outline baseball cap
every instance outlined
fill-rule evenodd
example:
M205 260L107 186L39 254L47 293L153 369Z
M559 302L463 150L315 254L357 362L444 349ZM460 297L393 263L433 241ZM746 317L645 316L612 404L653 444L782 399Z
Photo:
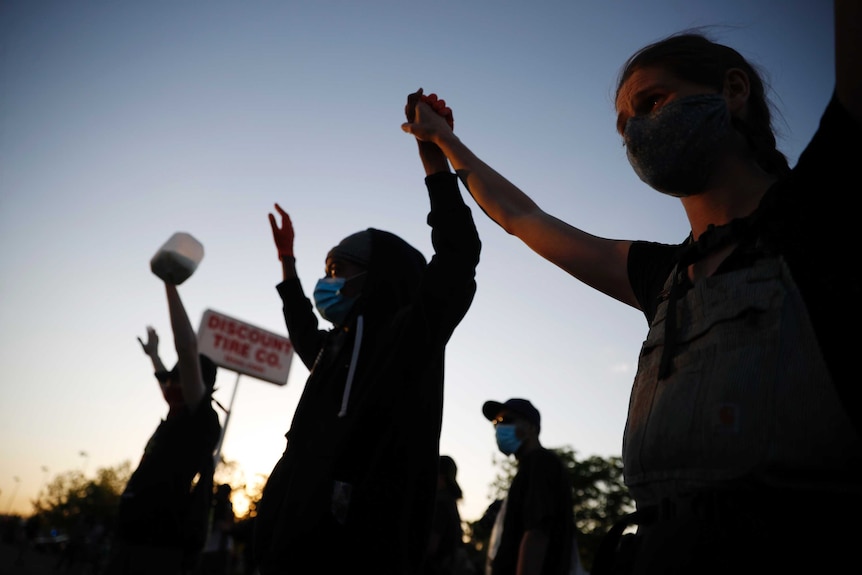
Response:
M502 403L497 401L486 401L483 406L482 410L483 414L489 421L493 421L502 410L506 409L517 413L540 429L540 412L535 408L529 400L518 398L511 398Z

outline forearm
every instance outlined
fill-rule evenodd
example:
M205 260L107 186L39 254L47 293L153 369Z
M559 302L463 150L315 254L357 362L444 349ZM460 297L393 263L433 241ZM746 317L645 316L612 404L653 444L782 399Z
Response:
M442 277L450 277L457 282L466 279L473 280L481 249L481 242L470 209L465 203L458 185L457 177L450 172L439 172L425 178L425 184L429 194L430 210L427 220L431 228L431 239L435 254L433 260L435 267L442 266L448 270Z
M444 343L463 318L472 302L476 289L475 275L480 256L481 244L470 209L464 202L455 173L445 172L426 177L425 182L428 189L431 209L426 221L431 227L431 236L434 252L423 279L422 287L425 316L429 321L428 327L435 333L431 338Z
M538 207L526 194L478 157L452 132L439 139L437 143L473 198L488 216L511 234L518 236L517 222L520 218L540 211Z
M421 160L427 176L442 172L450 172L449 164L445 155L437 145L430 142L424 142L417 139L417 143Z
M293 278L282 282L276 286L277 291L282 302L282 311L289 337L294 350L306 367L311 369L325 338L325 332L319 329L317 317L314 313L310 300L305 296L298 278Z
M167 370L160 357L156 351L152 353L147 353L151 360L155 372L163 371L167 371Z
M186 404L192 409L196 407L204 393L203 379L201 374L196 333L188 317L175 285L166 283L166 291L175 347L177 353L179 374Z
M197 354L197 343L196 334L187 315L186 311L178 293L176 286L166 283L166 289L170 319L172 327L174 343L178 355L187 355L192 353Z
M281 256L280 259L282 266L282 270L283 274L282 279L285 280L297 278L296 263L295 257L289 256Z
M536 575L541 573L548 547L548 537L546 533L540 530L533 529L525 532L521 540L517 569L516 571L517 575Z

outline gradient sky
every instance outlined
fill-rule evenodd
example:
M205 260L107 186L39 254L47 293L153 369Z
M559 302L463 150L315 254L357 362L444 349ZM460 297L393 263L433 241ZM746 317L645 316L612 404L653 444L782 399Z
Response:
M665 0L445 0L423 3L373 0L140 2L4 0L0 7L0 363L4 370L0 414L0 511L27 514L40 488L58 473L138 462L145 443L167 410L136 337L145 337L147 324L157 328L166 365L176 361L163 286L149 269L149 259L176 230L190 233L205 245L205 259L179 290L194 326L208 308L287 336L275 287L282 277L267 218L275 201L290 213L295 229L298 272L308 292L323 273L323 257L334 244L351 233L372 226L398 234L431 257L424 175L412 137L400 131L406 95L419 87L444 97L454 110L455 130L466 144L555 215L598 236L676 242L687 236L687 222L679 201L648 189L632 172L615 129L612 96L619 67L636 48L682 29L709 25L712 37L738 49L767 72L778 110L779 145L793 164L813 133L834 86L831 1ZM498 454L491 426L480 413L483 401L525 396L541 411L543 445L574 448L579 457L620 455L629 392L646 323L641 313L585 287L502 231L468 197L483 243L475 302L448 345L441 451L454 457L465 496L460 509L465 520L478 519L487 506ZM269 473L278 458L308 370L296 360L284 387L220 369L215 396L226 405L237 388L222 455L239 463L248 482Z

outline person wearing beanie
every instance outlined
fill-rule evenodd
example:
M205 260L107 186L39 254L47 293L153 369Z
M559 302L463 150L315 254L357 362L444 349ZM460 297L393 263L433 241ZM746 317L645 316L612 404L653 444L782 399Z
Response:
M459 190L457 179L437 146L419 146L430 203L428 218L434 254L429 263L419 251L395 234L369 226L339 241L325 257L325 276L317 281L310 300L297 276L294 252L294 227L289 215L277 203L269 219L284 278L277 286L287 329L296 354L310 372L288 431L286 448L267 479L255 520L254 551L259 574L372 572L378 574L417 573L425 554L434 512L443 400L444 361L447 342L469 309L476 290L475 276L481 245L472 215ZM319 317L331 325L321 327Z
M486 401L481 412L493 424L498 448L506 456L514 456L517 461L517 471L495 519L486 556L488 575L565 575L582 572L579 558L573 512L572 488L567 469L556 453L542 446L539 437L541 429L541 415L528 399L513 398L504 402Z
M198 353L197 338L175 285L165 282L169 313L178 360L170 371L166 370L158 351L159 338L154 328L147 327L147 341L138 340L144 352L151 360L161 392L168 406L168 412L147 443L140 461L125 487L121 496L111 554L103 575L172 575L190 572L198 558L206 536L206 520L211 496L214 467L214 452L221 434L221 424L210 400L218 367L209 357ZM196 475L199 488L193 489Z

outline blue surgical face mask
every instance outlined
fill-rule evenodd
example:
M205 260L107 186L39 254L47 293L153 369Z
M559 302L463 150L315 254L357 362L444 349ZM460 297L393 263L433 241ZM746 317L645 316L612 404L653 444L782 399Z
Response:
M495 432L497 445L500 451L506 455L510 455L516 453L521 446L523 441L517 437L516 428L516 424L497 424L495 427Z
M630 117L626 123L623 136L629 161L640 179L658 191L677 197L694 195L703 191L713 171L715 161L731 130L731 121L726 102L721 94L701 94L674 100L652 114Z
M345 278L331 277L325 277L318 280L314 290L314 296L315 306L323 318L331 322L335 325L342 325L348 314L352 308L356 300L355 298L345 296L340 292L347 280Z

